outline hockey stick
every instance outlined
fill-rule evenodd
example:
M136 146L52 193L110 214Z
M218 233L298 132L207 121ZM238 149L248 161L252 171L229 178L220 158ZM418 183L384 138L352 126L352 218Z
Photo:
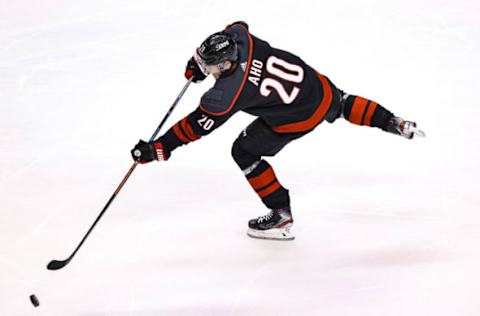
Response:
M77 247L73 252L67 259L63 260L53 260L48 263L47 269L52 270L57 270L62 268L66 266L72 259L78 251L100 219L106 211L110 205L116 197L126 182L135 169L139 162L137 159L133 164L111 197L85 235ZM192 81L194 77L191 77L187 82L163 119L159 125L150 139L150 141L153 141L168 118L180 100L185 92Z

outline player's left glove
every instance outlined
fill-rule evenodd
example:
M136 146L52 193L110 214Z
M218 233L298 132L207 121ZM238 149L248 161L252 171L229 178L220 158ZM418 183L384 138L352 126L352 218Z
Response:
M146 142L141 139L139 142L131 151L132 158L136 161L138 161L143 164L150 162L154 160L166 161L170 156L170 152L165 148L163 144L159 141Z

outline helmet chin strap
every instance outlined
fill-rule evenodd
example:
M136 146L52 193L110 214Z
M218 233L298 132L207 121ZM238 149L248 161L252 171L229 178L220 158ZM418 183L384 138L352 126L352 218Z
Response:
M222 62L217 65L218 68L222 73L226 71L225 66L226 68L226 61Z

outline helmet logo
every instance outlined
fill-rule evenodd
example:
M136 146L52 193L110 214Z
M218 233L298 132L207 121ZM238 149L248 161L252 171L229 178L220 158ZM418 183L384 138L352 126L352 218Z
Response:
M223 41L225 42L219 43L216 45L216 51L218 51L225 47L226 47L230 44L229 43L228 41Z

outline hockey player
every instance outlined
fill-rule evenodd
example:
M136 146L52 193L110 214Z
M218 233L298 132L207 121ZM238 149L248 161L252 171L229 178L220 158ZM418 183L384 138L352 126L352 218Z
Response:
M223 31L212 34L197 48L193 56L187 63L185 77L199 83L210 74L216 79L215 85L202 96L199 105L194 111L178 122L163 135L154 141L148 143L142 140L132 150L132 157L145 163L155 160L168 160L173 150L207 135L219 127L238 111L243 111L258 117L240 134L233 144L232 155L248 181L270 212L265 215L249 221L247 234L252 237L270 239L290 240L294 238L290 231L293 221L288 190L278 180L271 166L263 157L275 155L288 143L309 133L324 120L331 123L341 117L354 124L375 127L411 139L415 136L424 136L424 133L416 128L416 123L399 118L376 102L362 97L348 94L339 89L325 76L321 74L298 57L288 52L271 47L267 42L251 34L247 23L239 21L228 25ZM140 149L141 155L138 159L133 152Z

